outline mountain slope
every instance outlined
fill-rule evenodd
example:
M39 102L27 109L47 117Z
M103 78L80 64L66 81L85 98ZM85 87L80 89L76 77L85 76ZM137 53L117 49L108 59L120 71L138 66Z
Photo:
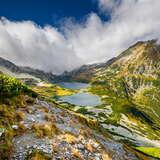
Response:
M0 71L11 76L12 76L23 79L33 79L37 81L41 80L48 81L53 81L55 77L52 73L47 73L43 71L37 69L33 69L29 67L23 67L17 66L11 62L0 57Z
M130 146L137 146L136 149L141 151L149 155L160 158L159 152L160 144L160 97L159 99L160 91L160 47L155 40L150 40L152 41L138 42L130 47L125 51L118 56L112 59L106 63L82 66L80 68L64 74L58 77L61 81L72 81L89 82L90 84L89 91L101 97L102 104L93 108L85 106L86 107L80 106L67 107L83 114L97 120L102 128L106 130L107 134L110 133L110 136L114 139L126 143Z
M106 129L119 135L124 136L127 132L126 130L122 133L116 131L117 128L115 128L109 124L121 126L124 128L127 128L130 132L135 133L137 137L134 137L134 134L130 136L128 134L128 140L129 138L132 142L132 138L138 142L135 143L144 145L144 143L141 143L137 135L141 135L141 136L152 140L160 140L160 97L159 99L160 91L160 48L153 39L152 41L143 42L139 42L134 45L118 56L116 61L111 64L110 66L102 68L99 70L97 70L92 80L92 85L90 91L101 96L103 103L102 107L107 106L111 106L113 113L107 118L103 113L99 118L100 120L103 116L105 118L104 122ZM160 143L155 141L154 144L148 143L148 145L156 145L160 146Z
M94 159L109 160L132 160L130 159L139 160L150 160L152 159L132 149L125 145L120 143L113 140L108 136L103 134L99 128L97 123L98 122L83 116L61 108L60 104L52 102L47 101L39 96L35 95L33 97L33 92L26 86L14 78L2 75L0 77L0 86L4 91L0 90L2 101L0 101L0 115L1 113L0 122L0 159L17 159L21 160L30 159L46 160L55 159L68 159L79 160L86 159L90 160Z

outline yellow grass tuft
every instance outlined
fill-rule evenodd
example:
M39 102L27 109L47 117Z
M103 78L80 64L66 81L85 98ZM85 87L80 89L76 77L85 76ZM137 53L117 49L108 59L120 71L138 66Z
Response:
M82 155L78 149L73 148L72 151L72 155L75 157L81 159L79 160L83 160L83 156Z
M57 134L58 130L56 126L54 125L56 124L50 123L47 123L43 124L34 124L32 127L32 128L37 136L40 137L42 137L46 136L51 137L55 134Z

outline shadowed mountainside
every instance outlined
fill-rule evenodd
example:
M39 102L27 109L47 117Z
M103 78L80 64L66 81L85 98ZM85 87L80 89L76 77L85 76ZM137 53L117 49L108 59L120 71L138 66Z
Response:
M0 57L0 71L11 76L15 76L15 77L19 78L19 77L23 79L24 78L31 78L36 80L41 79L39 80L49 81L50 81L50 82L54 80L55 77L56 76L51 73L47 73L43 71L37 69L29 68L31 67L26 67L18 66L11 62Z

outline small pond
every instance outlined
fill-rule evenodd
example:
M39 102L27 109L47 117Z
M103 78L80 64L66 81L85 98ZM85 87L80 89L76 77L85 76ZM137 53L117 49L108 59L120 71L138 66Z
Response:
M61 100L65 102L71 103L72 104L80 106L96 106L101 104L101 102L100 98L96 95L95 95L88 93L77 93L73 95L60 97L60 101Z
M69 102L68 103L80 106L96 106L101 104L101 101L99 96L91 94L92 93L84 92L80 92L69 96L65 96L59 97L59 99L65 102ZM84 89L88 87L90 85L86 83L70 82L62 82L57 84L64 88L73 89L77 90L77 89L81 90L79 89Z

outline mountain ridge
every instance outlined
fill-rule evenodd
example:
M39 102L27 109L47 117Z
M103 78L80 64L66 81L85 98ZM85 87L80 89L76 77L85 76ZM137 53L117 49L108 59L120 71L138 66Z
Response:
M124 57L128 55L129 57L129 52L132 53L131 50L137 50L135 49L140 47L138 46L142 46L148 50L146 53L144 51L143 53L147 55L140 55L142 56L137 58L145 58L143 57L150 59L156 60L160 59L159 55L157 58L155 55L152 55L153 52L150 50L160 50L160 46L157 44L157 40L156 39L145 41L144 41L139 41L131 46L120 54L119 55L112 58L105 62L101 63L97 63L89 65L84 65L80 67L69 72L65 71L63 74L56 76L55 81L75 81L86 82L90 82L92 78L97 71L98 70L109 67L111 65L115 62L116 62Z
M28 74L39 79L46 81L50 81L50 82L54 80L55 77L56 76L51 73L48 73L41 70L30 68L32 67L26 67L18 66L11 62L1 57L0 58L0 67L3 67L12 72L18 74ZM3 68L0 68L1 73L2 72L6 72L2 70L4 69Z

